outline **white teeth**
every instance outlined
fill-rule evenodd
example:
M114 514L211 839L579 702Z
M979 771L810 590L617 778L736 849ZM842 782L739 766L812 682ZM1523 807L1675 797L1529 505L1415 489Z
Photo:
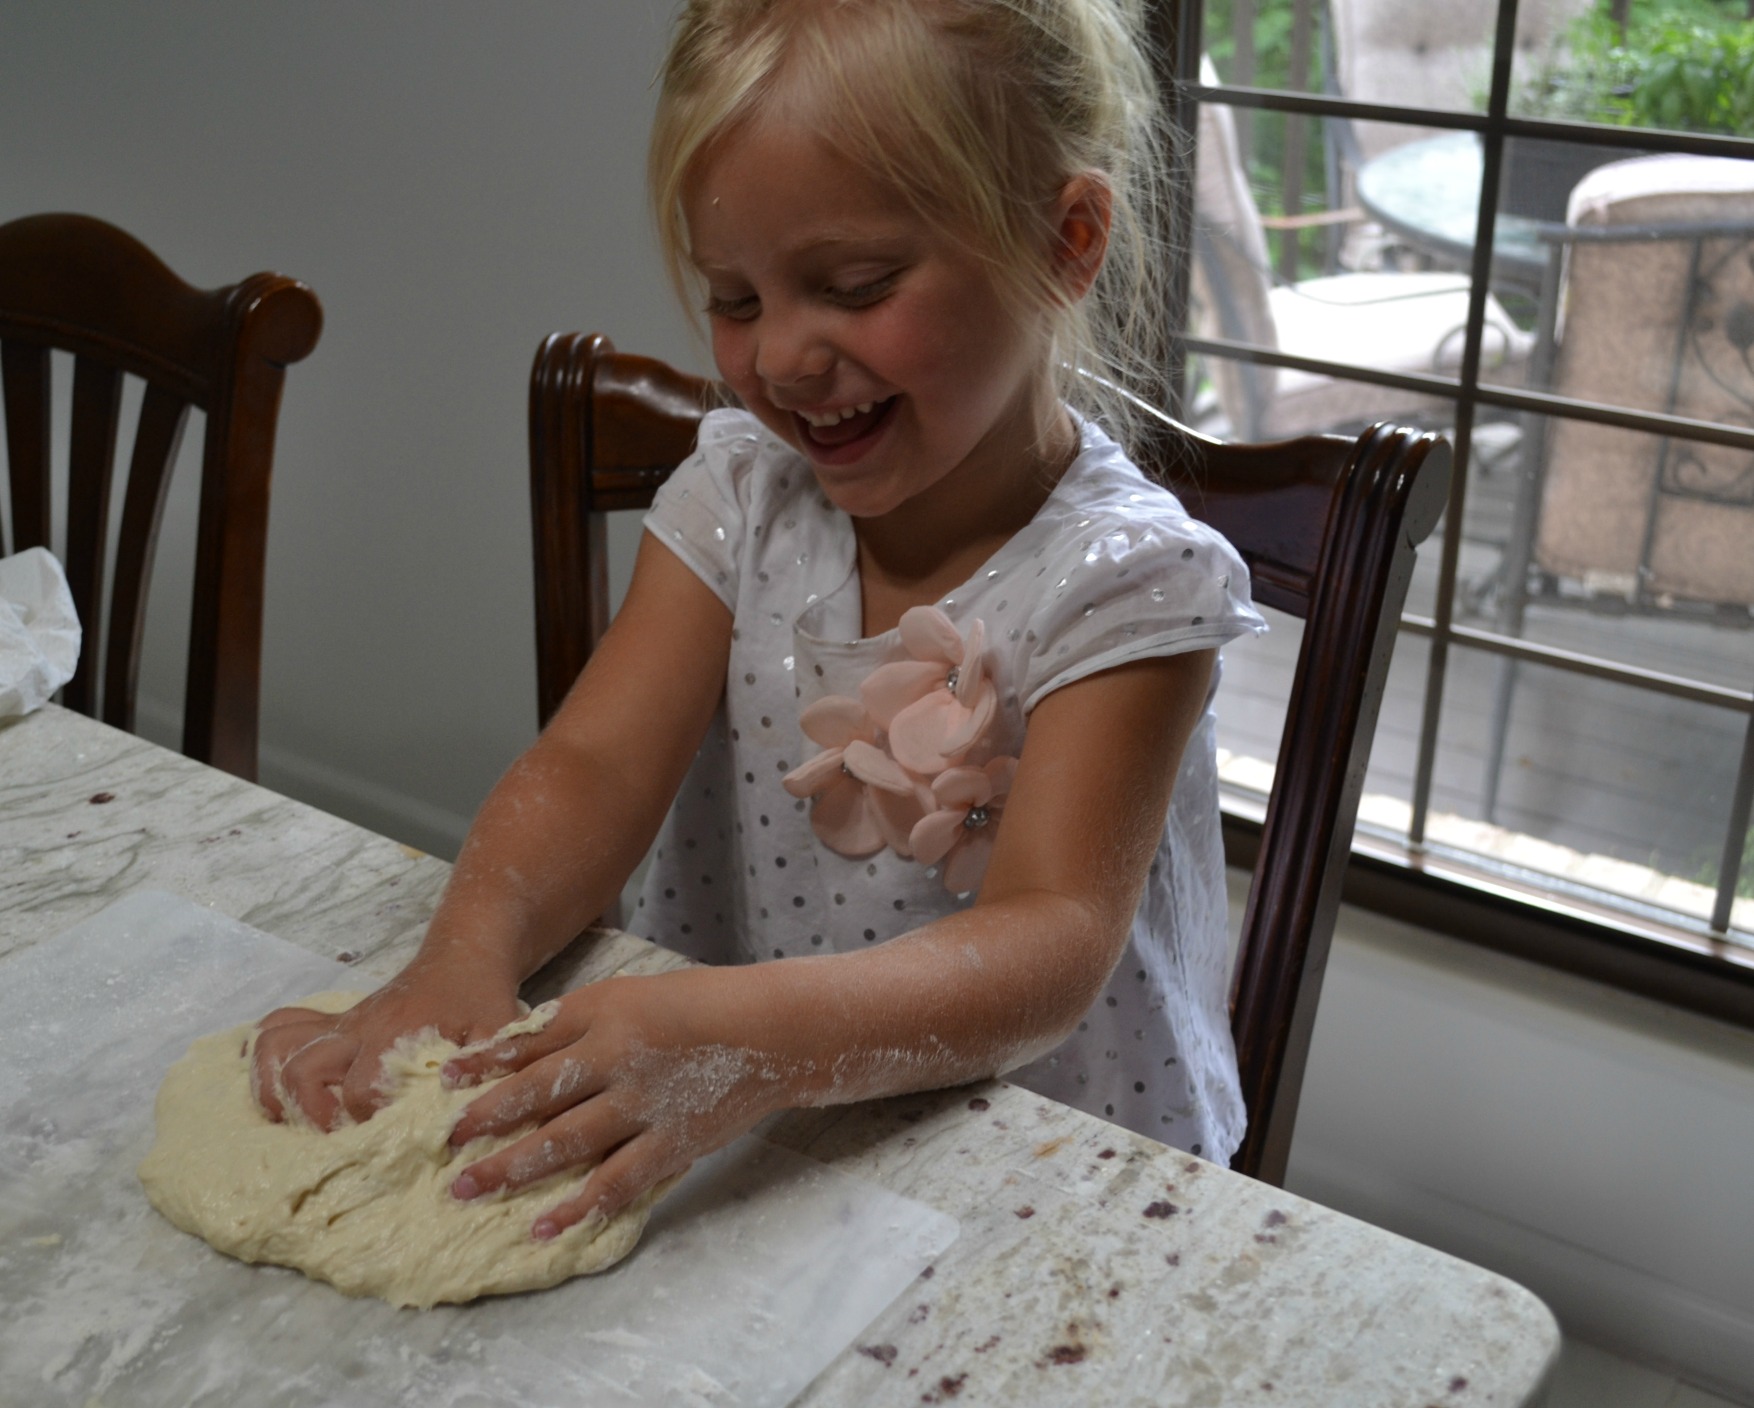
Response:
M873 402L865 402L856 406L814 414L802 411L797 412L810 425L815 428L825 428L857 415L869 413L877 403Z

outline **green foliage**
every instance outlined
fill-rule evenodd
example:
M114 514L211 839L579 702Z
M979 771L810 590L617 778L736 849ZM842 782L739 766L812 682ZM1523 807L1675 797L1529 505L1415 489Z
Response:
M1330 204L1324 131L1320 121L1276 112L1239 110L1240 125L1250 138L1243 155L1259 209L1266 215L1279 215L1325 210ZM1322 0L1254 0L1251 30L1254 69L1247 85L1266 89L1320 91L1321 73L1314 71L1293 77L1290 63L1296 8L1320 4ZM1232 0L1205 0L1204 27L1205 49L1225 82L1241 81L1235 70L1236 53L1235 12ZM1298 235L1274 234L1274 244L1285 238L1297 238L1300 274L1319 273L1325 266L1325 231L1313 228ZM1302 174L1301 197L1296 211L1285 209L1287 161L1294 161ZM1312 33L1311 68L1316 68L1318 49Z
M1747 20L1745 7L1708 0L1642 0L1632 6L1624 35L1603 7L1572 22L1558 51L1533 75L1512 107L1518 115L1754 137L1754 20Z

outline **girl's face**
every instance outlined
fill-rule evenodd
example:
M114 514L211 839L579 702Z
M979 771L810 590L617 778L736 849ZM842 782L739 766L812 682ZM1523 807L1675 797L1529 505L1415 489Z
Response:
M856 518L879 518L938 485L990 486L989 475L1038 476L1052 443L1069 434L1049 375L1047 319L1017 312L976 257L931 226L894 193L797 125L756 120L723 139L687 186L683 203L694 263L705 281L714 356L721 375L764 425L806 457L829 500Z

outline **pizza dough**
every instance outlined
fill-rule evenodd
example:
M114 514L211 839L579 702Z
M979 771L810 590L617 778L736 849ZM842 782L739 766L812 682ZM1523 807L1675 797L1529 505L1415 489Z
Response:
M371 1295L408 1308L546 1288L571 1277L607 1269L634 1249L663 1184L603 1225L574 1225L546 1243L533 1239L530 1228L540 1214L575 1193L587 1170L571 1170L516 1193L458 1202L448 1188L461 1169L520 1136L476 1140L453 1154L445 1142L459 1111L492 1084L451 1091L440 1085L439 1068L459 1048L430 1030L403 1039L385 1058L386 1077L396 1087L390 1101L369 1120L325 1133L303 1120L274 1124L257 1107L249 1086L255 1025L248 1024L199 1039L167 1073L155 1105L157 1140L138 1171L150 1202L170 1221L234 1258L292 1266L351 1295ZM326 993L297 1004L335 1013L354 1005L363 993ZM529 1017L513 1026L533 1030Z

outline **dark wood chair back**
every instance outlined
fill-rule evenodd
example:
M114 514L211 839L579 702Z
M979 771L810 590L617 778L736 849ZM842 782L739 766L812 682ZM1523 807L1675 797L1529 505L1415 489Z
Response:
M1142 467L1176 489L1188 511L1226 534L1250 566L1255 600L1305 621L1275 773L1260 835L1233 983L1232 1020L1250 1125L1232 1166L1276 1184L1282 1180L1366 764L1416 548L1435 526L1447 497L1451 457L1449 444L1432 434L1380 424L1357 438L1317 436L1264 445L1225 444L1199 437L1160 416L1165 435L1138 457ZM723 397L717 386L650 359L617 353L602 335L562 334L544 341L534 363L530 395L531 482L535 540L539 710L544 723L556 709L608 623L605 514L648 506L657 487L693 446L699 418Z
M0 347L12 522L10 543L0 522L0 552L51 545L51 351L73 354L64 563L85 636L77 671L61 695L65 706L132 730L147 594L162 508L190 407L203 411L205 424L183 735L184 753L253 781L256 770L263 582L271 465L284 368L310 354L322 328L321 306L308 286L274 273L257 274L229 287L203 292L183 282L140 242L110 224L82 215L44 214L0 225ZM114 561L106 575L112 489L125 374L145 382L122 494Z

